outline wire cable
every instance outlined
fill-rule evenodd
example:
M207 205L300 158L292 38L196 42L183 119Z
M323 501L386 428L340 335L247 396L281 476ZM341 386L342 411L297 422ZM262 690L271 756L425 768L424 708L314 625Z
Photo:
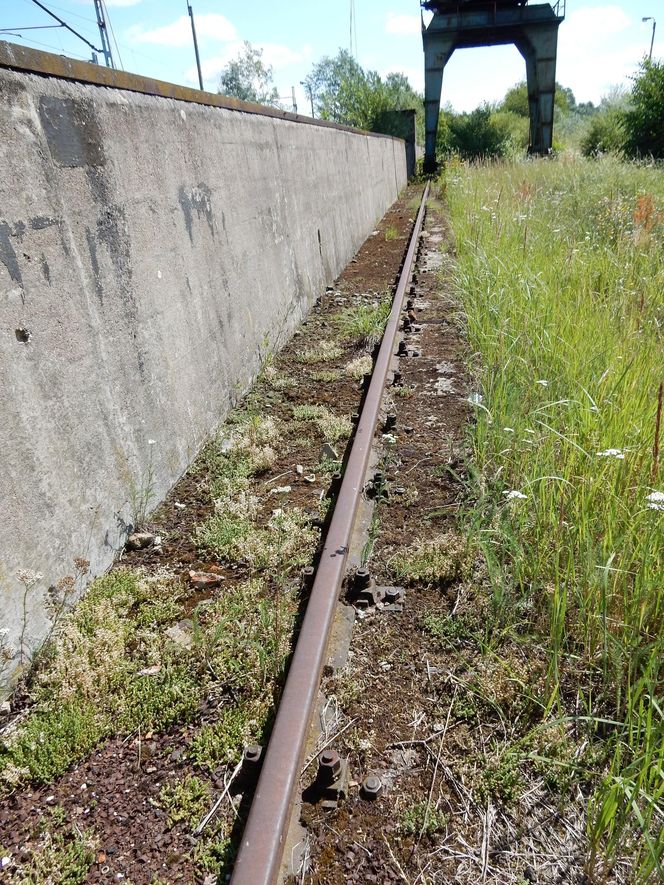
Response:
M105 0L101 0L102 7L104 12L105 21L108 25L110 29L112 39L115 44L117 54L121 70L125 70L123 64L119 46L115 35L111 19L110 18Z
M93 51L101 53L104 51L95 46L93 43L69 25L62 19L50 10L39 0L32 0L32 3L36 5L53 18L63 27L72 33L88 45Z

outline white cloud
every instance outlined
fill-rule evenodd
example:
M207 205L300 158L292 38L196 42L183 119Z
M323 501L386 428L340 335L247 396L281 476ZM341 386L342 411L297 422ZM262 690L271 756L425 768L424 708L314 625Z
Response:
M263 59L265 63L272 66L276 72L295 64L309 60L312 54L311 46L306 45L300 50L295 50L283 44L263 43L254 43L254 48L263 50ZM243 41L235 41L226 45L223 51L212 57L201 59L201 67L204 83L208 89L216 90L222 69L243 50ZM185 81L192 84L198 84L198 76L196 66L191 66L185 73Z
M421 34L421 20L419 15L398 14L388 11L385 23L385 31L391 34L412 36Z
M145 32L139 25L128 30L127 35L131 42L151 44L174 47L181 47L188 46L191 42L192 37L190 20L188 16L182 16L170 24ZM237 39L237 33L235 27L225 16L215 13L196 15L195 21L198 39L202 43L208 40L215 40L221 42L227 42Z
M256 47L263 50L263 59L265 63L271 65L276 71L293 64L307 61L311 58L312 52L310 45L305 45L302 50L294 50L284 44L258 43Z
M591 100L596 103L616 84L624 82L634 71L647 48L646 41L640 38L640 21L633 20L616 4L587 7L571 12L560 29L557 74L558 81L573 88L577 99L581 101Z
M567 17L560 30L561 37L566 34L573 34L584 41L586 46L590 44L600 44L608 37L621 33L630 28L632 21L620 6L612 4L601 6L585 7L571 12Z

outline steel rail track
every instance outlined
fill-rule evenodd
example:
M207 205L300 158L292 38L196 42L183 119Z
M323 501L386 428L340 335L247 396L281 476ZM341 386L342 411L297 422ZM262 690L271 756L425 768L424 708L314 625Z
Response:
M424 191L365 401L356 429L350 453L307 606L234 867L230 885L274 885L278 878L306 742L324 664L340 588L344 577L351 534L364 484L384 390L393 354L406 289L411 279L418 239L424 216L429 187L428 182Z

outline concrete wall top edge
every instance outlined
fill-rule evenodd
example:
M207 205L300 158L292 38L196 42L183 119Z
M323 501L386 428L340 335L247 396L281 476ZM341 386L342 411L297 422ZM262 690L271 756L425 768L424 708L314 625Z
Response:
M115 89L131 91L143 94L174 99L186 102L321 127L334 129L364 136L402 141L402 139L392 136L359 129L330 121L318 119L228 97L104 67L91 63L37 50L0 40L0 67L45 76L50 76Z

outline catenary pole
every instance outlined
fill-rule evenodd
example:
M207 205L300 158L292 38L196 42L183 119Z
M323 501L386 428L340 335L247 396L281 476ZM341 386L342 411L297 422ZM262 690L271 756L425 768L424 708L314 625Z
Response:
M200 60L193 10L191 4L187 4L189 14L191 21L192 34L197 67L200 90L204 91L203 81Z

